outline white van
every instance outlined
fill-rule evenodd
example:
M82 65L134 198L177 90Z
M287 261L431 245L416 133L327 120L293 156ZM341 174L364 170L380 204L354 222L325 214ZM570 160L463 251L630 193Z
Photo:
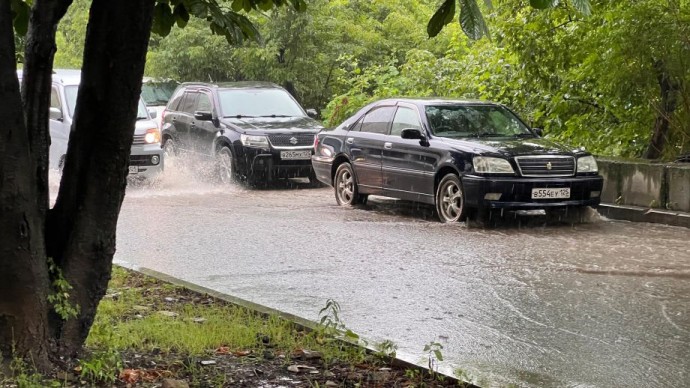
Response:
M49 168L54 169L62 169L67 151L67 147L72 124L78 89L82 73L78 70L55 70L52 79L50 114L49 126L51 139L51 144L49 154ZM152 178L162 172L164 167L164 156L161 146L161 136L158 126L140 98L138 108L137 119L130 159L129 170L129 177ZM21 82L22 73L20 69L18 76Z

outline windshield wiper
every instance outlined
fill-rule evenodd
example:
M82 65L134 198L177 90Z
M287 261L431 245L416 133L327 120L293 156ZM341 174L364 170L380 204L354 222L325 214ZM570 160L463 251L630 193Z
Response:
M138 120L136 121L140 120L144 120L149 118L147 117L138 116L136 119Z
M235 118L239 119L246 118L255 118L256 116L249 115L237 114L239 115L224 116L224 118Z
M535 135L531 133L520 133L518 134L514 134L514 137L519 138L524 138L531 137L529 138L535 137Z
M476 133L475 136L478 137L504 137L507 135L503 134L493 133L486 132L482 132L480 133Z
M273 114L269 115L262 115L258 117L266 117L277 118L294 117L289 115L285 115L279 114L280 115Z

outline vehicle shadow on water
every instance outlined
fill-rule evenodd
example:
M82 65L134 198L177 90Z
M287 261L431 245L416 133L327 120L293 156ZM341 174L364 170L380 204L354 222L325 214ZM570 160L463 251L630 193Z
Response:
M504 229L537 228L547 226L571 226L581 224L590 224L599 222L603 220L597 211L588 207L583 209L575 210L546 211L542 210L519 211L499 210L493 210L487 214L478 215L471 213L464 224L469 228ZM385 215L400 216L408 218L433 222L439 222L435 207L431 205L408 201L376 197L357 207L361 209L379 213Z

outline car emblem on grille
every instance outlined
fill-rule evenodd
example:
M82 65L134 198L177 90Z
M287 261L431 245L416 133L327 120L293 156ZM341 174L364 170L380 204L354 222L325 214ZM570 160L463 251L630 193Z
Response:
M546 167L547 170L551 170L552 169L552 165L551 162L547 162Z
M294 137L291 137L289 140L290 143L294 145L296 145L298 143L298 139Z

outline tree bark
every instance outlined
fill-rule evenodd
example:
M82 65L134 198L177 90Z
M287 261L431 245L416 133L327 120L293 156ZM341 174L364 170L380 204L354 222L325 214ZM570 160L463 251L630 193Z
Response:
M36 176L33 172L29 138L24 121L19 84L16 73L16 56L9 0L0 0L0 102L0 179L0 235L2 239L0 252L0 359L5 360L15 356L32 358L35 365L41 368L47 367L50 344L47 324L48 308L47 297L50 287L44 242L43 220L36 206Z
M74 287L70 301L80 307L80 313L77 319L68 320L59 328L58 343L61 349L71 355L81 348L92 324L98 304L105 293L111 273L112 261L115 250L117 220L125 192L129 161L153 12L154 0L94 0L91 7L85 46L82 76L62 180L56 203L49 216L48 232L55 261L61 265L66 280Z
M654 61L654 69L656 70L661 94L661 102L654 125L652 137L644 156L647 159L657 159L661 157L665 146L668 140L668 135L670 124L670 119L674 113L677 107L677 96L680 84L671 77L663 60Z
M37 205L44 219L49 205L48 166L48 154L50 144L49 127L49 113L53 63L56 50L55 38L58 24L73 0L35 0L31 11L25 46L25 61L21 89L32 160L32 167L37 178L38 188Z

